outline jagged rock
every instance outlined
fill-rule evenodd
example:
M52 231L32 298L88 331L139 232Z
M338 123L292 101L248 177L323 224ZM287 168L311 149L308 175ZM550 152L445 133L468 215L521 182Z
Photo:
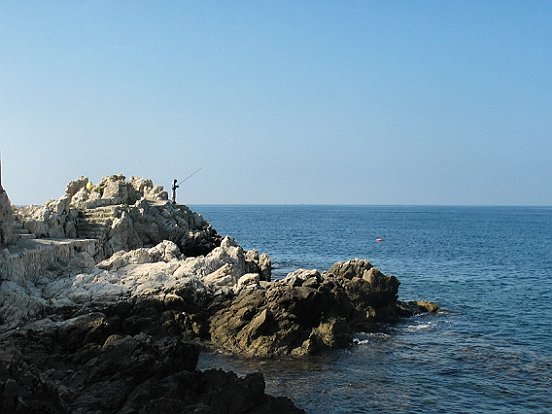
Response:
M67 186L65 191L65 195L67 199L71 199L78 193L83 190L87 190L87 186L89 182L89 181L88 177L87 177L82 176L77 179L69 182Z
M127 182L124 176L120 174L106 177L100 182L99 186L103 189L101 198L105 200L109 200L110 204L127 204L132 205L141 197L137 193L132 184Z
M239 278L235 290L238 292L244 289L256 289L261 287L260 282L260 275L257 273L247 273Z
M192 310L196 313L206 309L216 296L230 297L240 290L262 288L259 274L246 273L253 264L245 258L249 255L231 239L228 239L206 256L184 258L175 243L168 241L164 241L149 249L141 248L126 252L122 251L99 263L96 268L74 275L47 277L40 278L37 284L36 295L41 301L42 306L50 307L52 312L59 308L70 306L83 306L94 303L111 304L121 300L140 299L151 299L168 302L176 306L179 302L188 311ZM77 254L73 259L74 264L80 260L85 261L86 255ZM9 309L16 303L9 302ZM194 328L196 332L204 328ZM4 314L9 314L7 309Z
M78 216L77 212L70 209L70 200L66 195L57 200L50 200L43 206L29 206L17 208L16 213L21 219L25 227L39 238L76 238L76 221Z
M398 315L405 317L409 317L425 313L434 313L439 311L440 307L435 303L428 301L408 301L410 302L397 301L397 305L396 307Z
M248 263L248 268L250 273L258 273L261 281L271 281L271 273L272 267L271 260L269 255L265 253L261 254L256 250L250 250L246 252L246 260Z
M103 313L97 312L60 322L51 321L37 324L0 338L0 411L8 413L94 413L101 412L140 413L164 412L168 409L177 409L181 412L196 412L199 407L210 413L302 413L288 399L271 397L264 393L264 381L261 374L250 374L243 378L219 370L197 371L198 347L184 342L176 336L153 337L144 333L128 334L133 327L123 322L129 311L141 314L152 309L137 309L119 305L108 309Z
M373 266L369 261L361 259L348 260L350 261L340 262L336 263L329 268L327 272L335 275L336 276L345 278L350 280L355 277L362 278L364 272L370 270Z
M92 238L101 240L102 246L96 258L100 260L122 250L128 250L155 245L164 240L170 240L178 245L182 253L188 256L206 255L220 244L221 238L201 216L193 212L185 206L172 204L167 201L167 194L161 186L154 186L151 180L135 177L128 181L121 174L104 177L96 186L85 176L69 183L63 196L56 200L51 200L43 206L30 206L18 208L16 212L21 219L25 228L39 238ZM257 269L267 274L267 258L263 256L258 259L262 261L263 269Z
M326 272L326 276L331 274L352 281L346 285L349 294L353 302L366 304L370 306L383 306L395 302L398 297L398 288L400 284L399 280L394 276L387 276L382 273L369 262L365 260L357 259L336 263Z
M212 318L210 328L212 342L218 347L230 352L244 354L249 356L304 355L319 352L320 350L346 346L352 343L352 331L345 321L352 310L342 287L330 280L324 280L318 271L300 270L292 273L282 280L273 282L265 289L244 289L232 300L228 307L220 309Z
M354 331L369 331L379 328L382 323L396 321L400 316L407 315L406 308L397 305L398 280L393 276L386 276L366 261L356 260L337 264L322 275L318 271L300 269L289 274L285 278L263 286L259 285L252 289L237 289L237 295L224 307L217 309L210 322L211 340L215 346L230 352L252 356L270 357L280 355L308 355L325 349L342 348L352 344ZM434 309L431 304L419 304L416 309Z
M116 270L130 264L136 264L153 263L161 261L165 262L169 262L173 260L177 260L182 256L177 245L172 242L166 240L153 247L148 249L144 248L140 248L132 250L129 252L123 251L119 251L109 258L97 264L98 268L106 270Z
M43 315L47 302L42 296L40 291L30 282L22 284L7 280L0 281L0 332L4 330L10 329L27 321L32 320L39 316Z
M199 257L195 260L185 260L173 275L177 278L185 275L190 276L194 275L199 277L204 283L221 288L233 289L238 284L239 278L248 273L260 273L260 258L257 252L253 251L244 251L234 240L229 237L225 237L221 242L220 246L211 251L209 254L203 257ZM268 273L270 269L265 269L265 277L270 277ZM264 262L266 264L269 259Z

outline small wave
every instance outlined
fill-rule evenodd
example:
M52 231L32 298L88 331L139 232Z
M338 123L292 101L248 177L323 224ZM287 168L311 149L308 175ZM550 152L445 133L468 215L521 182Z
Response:
M365 333L361 332L363 333L358 333L358 337L353 338L353 343L356 345L360 345L372 343L381 341L390 338L390 335L385 333L380 332L374 333Z
M430 323L414 325L409 325L406 327L406 331L409 332L421 332L430 331L434 329L435 329L435 325L433 325L430 321Z

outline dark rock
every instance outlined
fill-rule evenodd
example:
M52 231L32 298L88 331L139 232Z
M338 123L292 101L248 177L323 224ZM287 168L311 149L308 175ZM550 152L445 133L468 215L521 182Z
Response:
M405 317L409 317L426 313L435 313L439 311L440 307L436 304L432 302L428 301L411 301L409 302L397 301L396 307L396 311L400 316Z
M25 329L4 335L0 343L0 376L0 413L161 413L172 409L176 412L231 413L301 413L288 399L270 397L264 393L264 381L261 374L253 374L241 379L232 373L214 370L204 372L196 371L199 350L197 346L182 341L179 332L174 337L157 329L157 337L142 333L129 335L123 331L127 325L120 322L134 312L156 311L151 319L164 318L174 321L183 313L165 310L162 304L151 302L137 306L122 303L106 309L106 313L94 312L64 321L39 323L32 329ZM261 336L273 329L274 318L267 309L251 319L251 336ZM192 319L198 315L186 315Z
M13 349L0 351L0 413L22 413L51 414L60 414L69 412L66 406L60 397L58 390L54 383L46 378L39 370L26 362L19 351Z
M356 277L362 278L363 273L373 267L369 261L361 259L356 259L348 261L336 263L329 268L327 272L332 274L338 277L342 277L350 280Z
M299 270L290 274L286 278L273 282L265 288L240 292L223 307L217 308L210 320L211 341L214 346L229 352L251 356L271 357L281 355L307 355L330 349L347 347L353 343L353 331L380 331L385 323L397 322L401 316L407 315L406 306L397 306L399 280L393 276L386 276L366 261L359 259L336 264L322 275L317 270Z
M346 322L346 318L353 308L349 302L343 288L332 280L325 281L317 271L297 271L284 279L271 283L268 288L241 292L231 302L227 308L219 309L211 319L210 331L212 343L217 347L233 352L252 356L301 355L311 354L321 350L347 346L352 343L352 330Z
M343 278L351 281L351 283L346 283L345 286L350 297L354 303L362 303L371 306L384 306L396 301L398 297L398 288L400 284L399 280L394 276L387 276L382 273L369 262L365 260L357 259L344 262L340 262L333 265L325 274L325 276L332 274L339 278Z
M177 244L185 255L191 257L203 255L206 255L220 245L222 238L210 225L206 225L198 230L189 233L183 236L180 240L176 241Z

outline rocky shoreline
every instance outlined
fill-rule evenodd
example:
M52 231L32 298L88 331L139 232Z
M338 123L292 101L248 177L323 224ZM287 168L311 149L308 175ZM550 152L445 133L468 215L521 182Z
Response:
M202 217L183 206L170 203L163 188L141 178L117 175L103 178L96 186L84 177L70 183L63 196L42 206L12 208L6 195L1 199L0 278L0 412L59 413L164 413L169 411L203 413L303 413L287 399L265 395L262 374L252 374L243 378L218 370L198 371L196 367L200 349L209 349L253 358L304 357L328 350L353 346L353 332L374 332L413 314L436 311L438 306L430 302L402 302L398 300L399 279L383 274L364 259L337 263L325 272L300 269L272 282L270 257L253 250L246 251L230 238L220 236Z

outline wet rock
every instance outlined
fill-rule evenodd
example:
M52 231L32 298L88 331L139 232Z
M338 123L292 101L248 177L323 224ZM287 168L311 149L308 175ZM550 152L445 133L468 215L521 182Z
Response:
M399 315L403 317L409 317L426 313L435 313L439 311L440 307L435 303L428 301L408 301L410 302L397 301L396 310Z
M224 307L218 308L210 321L211 342L217 347L232 353L265 357L284 355L308 355L327 349L342 348L352 345L354 331L370 331L381 329L383 323L395 322L406 313L397 306L398 280L393 276L386 276L366 261L355 260L336 264L322 275L318 271L300 269L289 274L285 278L266 285L255 285L253 289L242 289Z

